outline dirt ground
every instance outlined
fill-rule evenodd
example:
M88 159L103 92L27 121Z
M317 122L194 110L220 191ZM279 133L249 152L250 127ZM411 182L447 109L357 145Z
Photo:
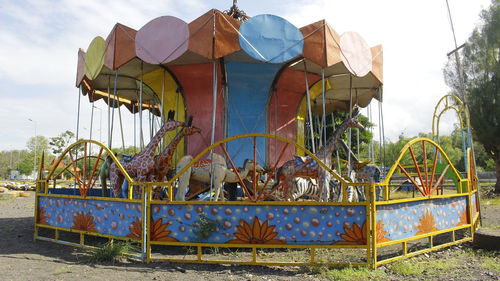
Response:
M154 263L146 264L128 260L114 264L90 264L84 261L84 251L77 248L41 241L33 242L33 230L34 192L29 192L31 196L24 198L18 198L0 201L0 280L7 280L178 280L318 280L332 278L323 274L319 274L306 267L282 267L190 264L174 263ZM486 269L481 266L481 258L468 260L465 265L466 274L460 273L461 269L457 269L452 272L444 270L438 276L416 277L399 275L384 267L377 271L383 271L387 280L500 280L499 272ZM500 206L482 204L483 225L499 229L500 224ZM440 259L444 259L455 252L470 246L469 243L426 255Z

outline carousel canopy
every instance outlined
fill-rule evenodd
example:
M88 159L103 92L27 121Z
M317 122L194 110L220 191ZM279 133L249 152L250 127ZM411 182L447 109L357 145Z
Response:
M76 85L83 85L86 93L94 90L105 91L109 88L113 93L116 85L117 95L130 102L122 105L139 103L139 98L134 92L139 90L138 84L142 75L158 69L167 69L174 65L186 65L206 63L223 58L228 62L240 62L282 64L287 67L320 76L324 73L329 82L326 94L327 110L339 109L347 110L346 103L352 94L354 104L364 107L374 98L381 99L382 71L382 46L370 48L359 34L350 32L339 35L324 19L298 29L285 19L272 15L259 15L242 22L213 8L189 24L178 18L171 16L165 16L154 19L138 30L117 23L106 38L96 37L87 48L87 52L79 49ZM143 102L147 103L156 101L152 96L156 93L146 93ZM134 106L126 106L133 111ZM119 78L115 81L116 72Z

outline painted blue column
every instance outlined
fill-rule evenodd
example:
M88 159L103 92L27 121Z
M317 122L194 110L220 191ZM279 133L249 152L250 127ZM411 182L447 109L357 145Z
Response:
M267 116L266 115L270 89L272 83L277 73L282 66L281 64L246 63L240 62L227 62L226 65L228 88L227 121L227 137L249 133L266 133ZM228 151L236 166L242 167L245 159L253 159L253 140L250 138L232 141L227 144ZM265 140L262 138L257 138L257 159L261 166L265 164L266 157Z

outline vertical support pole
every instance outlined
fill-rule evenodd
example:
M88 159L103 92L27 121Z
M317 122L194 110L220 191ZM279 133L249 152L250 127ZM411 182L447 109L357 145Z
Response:
M323 145L325 146L327 145L326 140L327 140L326 135L326 108L325 102L326 104L325 93L325 75L324 70L323 68L321 72L322 74L322 123L322 127ZM328 201L328 194L329 182L327 181L327 177L324 177L323 188L320 192L323 203ZM324 150L322 162L323 161L326 163L330 163L331 160L326 161L327 157L330 159L332 155L326 155L326 150Z
M376 211L375 190L376 188L374 183L370 183L370 190L369 195L370 193L371 225L370 233L371 238L372 256L371 262L372 262L371 266L374 270L377 266L377 239L376 218Z
M38 225L37 227L38 219L38 210L39 192L40 192L38 188L36 188L35 191L35 199L34 216L34 234L33 239L34 241L37 239L38 235Z
M57 229L55 229L55 240L59 240L59 230Z
M406 256L408 252L407 242L405 240L403 243L402 241L403 255Z
M213 69L212 67L213 75L213 84L212 93L213 97L212 116L211 141L210 145L214 144L215 140L215 129L216 121L217 99L217 65L215 60L212 61ZM213 177L209 177L211 178L210 185L210 199L212 199L213 187ZM213 162L212 160L210 163L210 172L212 175L213 171ZM213 160L213 150L211 150L210 153L210 158ZM218 198L215 199L218 200Z
M338 173L341 174L340 158L339 155L338 149L335 151L337 160ZM334 114L332 111L331 115L332 125L332 136L335 131L336 130Z
M256 263L257 258L256 247L253 247L252 250L252 262L255 263Z
M152 185L147 184L147 185L142 188L146 191L144 196L146 200L145 201L145 207L143 211L144 212L147 219L146 222L146 230L147 234L146 237L147 238L146 243L146 261L148 264L151 260L151 246L150 241L151 237L150 236L151 232L150 229L152 224L151 223L151 205L150 205L152 193Z
M352 118L352 76L350 73L349 77L350 81L349 92L349 118ZM351 153L346 153L348 154L347 158L348 162L348 171L347 176L350 177L351 173ZM351 148L351 144L352 128L348 128L348 146L350 150Z
M83 249L84 245L84 233L82 232L80 232L80 245Z
M112 146L112 141L114 125L114 119L115 105L116 105L118 100L117 95L117 86L118 74L116 70L115 72L115 76L113 94L113 106L111 118L111 124L109 140L109 145L110 150ZM108 94L109 96L109 93Z
M149 223L148 225L149 220L147 216L147 198L148 192L147 187L143 185L142 188L142 206L141 210L142 222L142 240L141 259L146 262L148 261L148 256L149 250L148 252L149 242L149 230L148 232ZM133 185L130 185L129 187L129 188Z
M202 248L201 246L197 246L197 257L198 261L201 261L202 259Z
M308 113L309 120L309 124L310 134L312 142L312 152L314 153L316 152L314 138L313 123L311 106L310 95L308 82L307 73L307 67L305 59L304 62L304 67L305 71L304 73L305 77L306 89L306 101Z
M461 130L462 144L463 153L464 161L464 167L465 167L464 171L467 172L469 171L468 159L467 158L467 153L466 138L464 130Z
M365 184L365 194L368 194L368 200L365 200L364 205L365 203L365 225L366 225L368 229L367 230L368 235L367 236L367 250L366 254L367 254L366 260L367 262L367 266L371 266L372 262L372 255L372 242L373 236L371 235L372 223L371 202L370 197L371 199L370 192L370 188L368 185L368 190L366 190L367 186Z
M143 128L142 111L142 107L143 87L143 63L141 60L141 75L139 91L139 127L140 131L139 138L140 150L142 151L144 147L144 143Z
M472 204L472 197L470 185L471 185L470 180L471 179L466 179L467 183L467 209L470 220L470 230L472 240L474 237L474 225L473 221ZM477 197L479 192L477 192L476 195Z
M91 115L90 130L89 139L92 140L93 125L94 111L94 103L92 100L91 105Z

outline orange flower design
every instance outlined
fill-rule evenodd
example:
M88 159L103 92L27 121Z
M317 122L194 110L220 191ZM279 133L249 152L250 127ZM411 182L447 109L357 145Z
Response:
M82 212L78 212L77 214L73 216L73 224L71 228L74 229L85 231L94 232L98 232L95 228L96 225L94 221L94 217L90 215L90 212L85 214Z
M420 225L416 227L419 231L415 234L419 235L420 234L424 234L438 230L435 225L434 217L430 211L426 210L422 216L420 218Z
M37 223L42 224L48 225L47 218L45 211L45 207L42 207L37 209Z
M465 208L461 213L460 217L460 221L458 222L457 226L464 225L469 223L468 220L468 214Z
M140 218L136 218L136 220L130 224L129 228L130 232L126 237L128 237L136 239L141 239L142 237L142 223Z
M366 220L361 227L356 223L353 223L352 228L346 223L343 228L345 233L340 235L340 236L343 240L334 243L334 244L341 245L365 245L367 244L366 233L367 229L366 228Z
M167 222L163 225L161 217L153 222L150 232L150 239L156 241L160 241L177 242L178 240L168 235L172 232L165 229L171 224ZM142 239L142 222L140 218L137 218L129 227L130 233L126 236L135 239Z
M381 243L382 242L390 241L392 239L390 239L384 236L388 233L388 231L384 231L384 225L382 224L382 220L378 220L377 223L376 228L377 238L377 242Z
M278 233L274 231L275 227L274 225L270 226L267 219L262 224L256 215L251 226L244 220L240 220L240 224L236 227L238 231L234 233L235 239L227 241L227 243L238 244L286 244L285 240L275 239Z
M164 224L162 224L162 218L158 218L160 219L155 220L151 228L150 239L152 240L159 241L178 242L178 240L174 238L168 235L172 232L166 229L171 223L168 222Z

